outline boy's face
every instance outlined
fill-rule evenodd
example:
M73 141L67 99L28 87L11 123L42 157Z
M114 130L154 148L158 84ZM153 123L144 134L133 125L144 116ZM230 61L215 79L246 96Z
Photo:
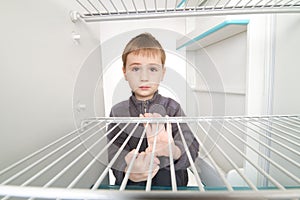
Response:
M154 94L157 90L160 82L163 78L165 73L165 68L163 68L160 54L142 54L144 53L135 54L134 52L127 55L127 60L126 67L123 71L125 78L129 83L129 85L138 100L147 100L152 98Z

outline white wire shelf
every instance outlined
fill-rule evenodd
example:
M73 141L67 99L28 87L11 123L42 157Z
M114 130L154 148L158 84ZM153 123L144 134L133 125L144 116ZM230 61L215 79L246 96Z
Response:
M57 199L145 199L153 198L178 199L293 199L300 199L300 115L290 116L226 117L196 117L192 118L186 117L164 118L93 118L85 120L80 128L71 132L63 137L10 166L0 171L0 198L5 199L17 198L26 199L44 198ZM221 181L221 185L207 185L201 170L201 162L194 162L189 156L190 167L196 181L195 185L190 185L186 187L177 187L174 178L175 171L171 169L172 183L171 187L151 187L151 177L146 183L150 182L150 187L134 187L126 186L129 177L125 177L121 185L109 185L106 178L114 163L118 158L122 150L134 133L139 125L143 126L152 123L171 123L179 126L179 133L182 139L181 125L185 124L189 126L200 145L199 159L209 161L211 168L217 175ZM124 143L111 161L106 160L107 149L126 127L130 131ZM223 169L224 165L229 165L231 169L239 178L239 184L231 182ZM111 141L107 141L107 135L111 132L106 130L109 124L114 124L112 131L119 126L119 131ZM189 149L185 141L184 143L187 155L189 153Z
M300 0L105 0L76 0L80 8L78 11L78 15L82 17L86 22L99 21L124 20L131 19L156 18L182 17L193 16L223 15L234 14L244 14L267 13L289 13L300 12Z

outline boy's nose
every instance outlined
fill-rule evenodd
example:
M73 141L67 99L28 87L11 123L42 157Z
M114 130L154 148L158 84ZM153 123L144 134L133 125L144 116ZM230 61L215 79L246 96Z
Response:
M147 70L143 69L142 68L140 75L140 80L143 81L148 81L148 77L149 79L148 74Z

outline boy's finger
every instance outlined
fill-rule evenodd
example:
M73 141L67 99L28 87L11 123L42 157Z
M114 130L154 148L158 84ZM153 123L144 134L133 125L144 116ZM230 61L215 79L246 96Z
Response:
M126 164L127 163L129 163L134 155L134 153L135 149L131 150L125 157Z
M152 130L156 132L153 134L157 134L164 130L164 124L162 123L157 123L156 125L156 129ZM158 113L153 113L153 117L157 117L158 118L163 117Z
M140 153L139 152L138 157L143 158L145 157L146 153L144 151Z
M154 135L156 128L155 124L153 123L149 123L149 127L150 127L152 128L148 130L149 132L148 133L148 137L152 137ZM153 114L151 113L145 113L145 116L149 118L152 118L153 116Z
M152 178L156 175L159 170L159 166L156 166L152 173Z
M167 125L167 133L173 133L172 132L172 127L171 123L168 122ZM168 116L167 115L167 117L168 117ZM173 134L171 134L171 135L172 135Z
M150 113L145 113L144 116L147 117L152 117L152 114Z
M151 163L151 159L153 155L153 153L151 152L147 152L149 153L146 153L145 159L145 163L149 164L148 165L152 164L154 166L158 165L159 163L160 165L160 161L154 154L154 158L153 163Z
M146 117L142 114L139 114L140 119L141 118L145 118ZM146 126L146 123L143 123L144 127Z
M157 123L153 123L152 125L151 123L152 131L151 133L153 137L157 132L158 128Z
M150 146L148 146L145 152L147 153L151 153L153 149L151 144Z
M154 163L158 165L160 164L160 160L156 157L154 159Z
M163 117L158 113L153 113L153 115L151 116L156 117Z
M141 152L141 154L140 152L137 158L138 161L143 163L140 164L144 164L146 156L146 153L145 152Z
M145 153L144 160L144 164L147 166L149 166L151 161L151 153Z
M151 124L148 124L147 128L146 129L146 137L150 139L153 135L152 132L153 126L152 128Z

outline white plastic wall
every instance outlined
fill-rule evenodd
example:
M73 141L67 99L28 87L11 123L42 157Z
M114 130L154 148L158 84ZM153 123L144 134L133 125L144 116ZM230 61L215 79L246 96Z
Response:
M277 15L276 20L276 26L275 57L274 83L273 88L274 92L273 105L273 114L300 114L300 104L299 106L300 98L300 86L299 82L300 66L299 52L300 48L300 14L290 14L288 15ZM275 154L271 154L271 158L282 164L284 168L292 172L299 177L300 175L300 169L285 161L282 158ZM291 181L288 177L283 175L283 173L271 166L270 169L271 175L275 177L286 185L295 185L295 182ZM300 163L299 156L298 156L290 152L286 154L292 159ZM286 152L285 149L273 143L273 148L275 148L281 152ZM299 151L300 147L299 145L292 145L291 147ZM280 140L281 142L286 143L286 142Z
M0 108L0 169L4 168L77 128L75 124L79 116L76 103L81 101L91 103L95 96L85 96L83 100L77 93L81 88L76 88L82 76L82 72L87 58L92 65L93 70L101 70L100 55L95 49L100 42L99 25L95 24L86 25L83 23L75 24L70 20L69 11L76 8L76 1L47 0L43 1L33 0L22 1L14 0L0 1L0 22L1 26L0 47L0 89L1 93ZM92 115L95 111L87 103L85 113ZM80 34L81 38L78 44L72 37L73 33ZM100 99L99 104L103 103L103 96L100 89L97 95ZM82 88L90 88L90 83L83 82ZM102 105L102 110L97 110L100 114L105 112Z
M277 15L276 32L276 39L275 43L276 49L275 65L274 82L274 93L273 110L273 114L300 114L300 108L299 104L300 100L300 86L299 82L300 66L299 52L300 48L300 14L287 14L285 15Z

